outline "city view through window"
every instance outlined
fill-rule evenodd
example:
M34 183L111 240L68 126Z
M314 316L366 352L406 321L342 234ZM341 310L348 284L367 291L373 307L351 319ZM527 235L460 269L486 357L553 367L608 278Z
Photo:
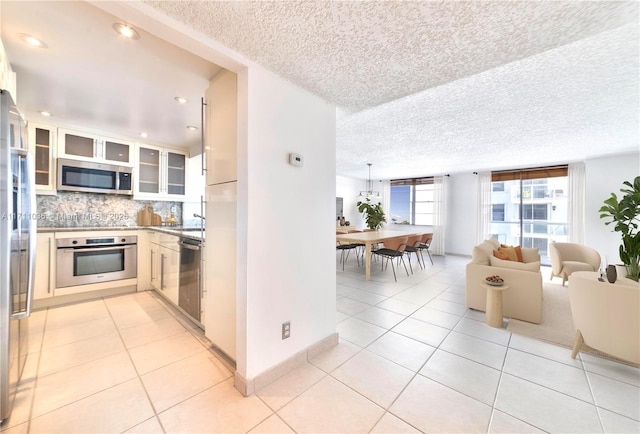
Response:
M492 182L492 205L491 232L502 244L538 248L540 253L542 265L550 265L548 246L551 242L567 242L568 202L567 196L568 184L568 176L546 178Z

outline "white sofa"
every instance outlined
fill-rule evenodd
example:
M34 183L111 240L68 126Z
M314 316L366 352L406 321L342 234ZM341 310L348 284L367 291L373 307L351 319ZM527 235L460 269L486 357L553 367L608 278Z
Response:
M551 261L551 280L554 277L561 277L563 287L569 276L574 272L583 271L589 271L593 272L599 269L601 262L601 258L598 252L592 248L584 245L573 243L568 243L554 242L549 244L549 253Z
M631 279L618 277L615 283L601 282L597 280L599 273L581 271L572 273L569 278L569 293L572 317L577 330L575 343L572 354L573 359L584 345L610 355L640 365L640 285Z
M500 243L495 239L489 239L474 247L472 255L472 260L466 267L466 307L482 311L486 311L486 290L481 284L485 278L494 275L500 275L509 286L503 293L503 316L534 323L540 323L542 315L542 277L540 271L540 257L537 249L529 248L522 248L523 262L509 261L496 258L493 254L493 250L498 250Z

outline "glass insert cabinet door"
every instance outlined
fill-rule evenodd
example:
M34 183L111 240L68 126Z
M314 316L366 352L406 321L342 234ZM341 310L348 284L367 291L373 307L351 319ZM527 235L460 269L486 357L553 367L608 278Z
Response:
M185 195L185 181L186 175L185 171L186 167L186 155L171 152L167 152L167 194L172 195Z
M184 196L186 193L186 165L187 157L185 153L176 152L163 148L158 148L150 146L138 146L138 177L137 181L138 188L138 192L142 194L155 194L161 196Z
M125 163L130 163L130 149L131 145L104 138L104 158L109 161Z
M160 167L161 159L161 152L159 149L143 147L139 147L139 157L138 161L139 169L138 178L139 192L143 193L147 193L160 194L161 169Z
M55 154L54 146L55 128L50 127L43 125L29 124L29 139L31 143L30 149L34 155L35 177L35 181L36 187L54 188L54 167L52 159Z

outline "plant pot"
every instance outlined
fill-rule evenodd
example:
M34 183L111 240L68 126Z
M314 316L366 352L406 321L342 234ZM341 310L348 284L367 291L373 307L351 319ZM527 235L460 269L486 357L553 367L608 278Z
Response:
M619 279L626 278L627 274L628 274L627 271L626 266L623 264L615 264L617 275Z

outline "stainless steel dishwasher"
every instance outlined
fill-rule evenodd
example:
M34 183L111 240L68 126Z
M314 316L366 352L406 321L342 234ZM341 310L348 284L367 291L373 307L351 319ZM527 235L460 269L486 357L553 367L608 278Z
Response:
M180 264L179 287L179 307L200 323L201 317L201 267L202 241L189 238L181 238L179 242L180 248Z

